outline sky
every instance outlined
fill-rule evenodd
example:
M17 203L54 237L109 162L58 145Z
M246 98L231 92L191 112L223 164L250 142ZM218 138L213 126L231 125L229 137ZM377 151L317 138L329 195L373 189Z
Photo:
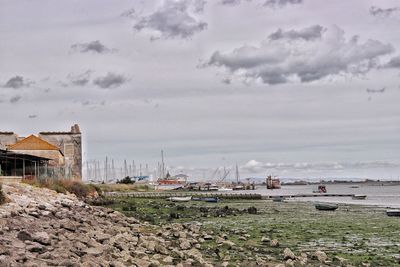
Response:
M400 67L400 3L395 0L362 0L340 1L306 0L161 0L154 1L110 0L0 0L0 131L13 131L22 136L43 131L67 131L75 122L80 125L84 140L83 153L85 162L102 161L107 157L121 163L125 159L155 167L160 159L160 151L164 149L166 165L172 174L186 173L195 178L215 179L213 171L224 166L229 170L238 162L241 177L264 177L271 174L283 177L310 178L337 177L357 177L377 179L398 179L400 175Z

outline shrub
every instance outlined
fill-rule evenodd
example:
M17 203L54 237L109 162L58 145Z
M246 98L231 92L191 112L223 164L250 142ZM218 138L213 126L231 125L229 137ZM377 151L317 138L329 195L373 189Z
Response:
M133 180L128 176L126 177L121 180L119 180L115 183L120 184L133 184L136 182Z
M2 190L2 186L0 183L0 205L5 203L6 202L6 198Z

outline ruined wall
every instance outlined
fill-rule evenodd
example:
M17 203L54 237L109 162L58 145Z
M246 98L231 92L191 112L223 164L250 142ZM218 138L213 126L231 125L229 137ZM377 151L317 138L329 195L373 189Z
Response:
M81 134L78 124L71 127L71 132L40 132L39 137L48 142L54 145L58 146L64 155L64 162L67 169L70 166L73 178L78 179L82 179L82 145Z
M17 141L17 135L12 132L0 132L0 149L4 149L4 151L7 147L7 145L15 144Z

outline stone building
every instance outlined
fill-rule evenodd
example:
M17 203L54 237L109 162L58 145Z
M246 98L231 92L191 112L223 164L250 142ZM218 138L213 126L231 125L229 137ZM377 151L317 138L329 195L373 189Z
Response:
M53 167L58 167L63 168L65 176L77 179L82 179L82 150L81 133L78 125L76 124L71 127L71 131L67 132L40 132L37 136L31 135L25 138L21 137L12 132L0 132L0 149L4 149L18 153L31 155L49 159L49 165Z

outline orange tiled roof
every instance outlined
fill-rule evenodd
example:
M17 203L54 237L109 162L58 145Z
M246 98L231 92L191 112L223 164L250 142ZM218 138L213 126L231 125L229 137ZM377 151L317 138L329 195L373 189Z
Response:
M14 144L8 146L8 149L13 150L60 150L58 147L44 140L33 135L31 135Z

